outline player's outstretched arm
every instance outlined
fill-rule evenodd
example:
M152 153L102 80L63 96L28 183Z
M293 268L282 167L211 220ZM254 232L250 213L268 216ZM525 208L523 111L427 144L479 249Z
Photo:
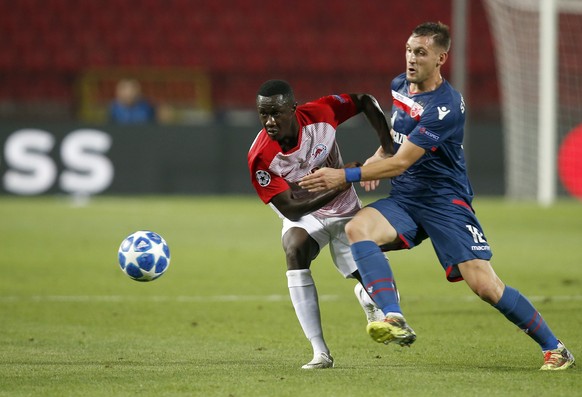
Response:
M289 220L295 221L303 216L319 209L329 203L343 191L343 189L339 189L335 189L327 190L315 195L311 195L307 197L297 198L294 196L291 189L286 190L278 194L272 198L271 203Z
M403 173L413 164L424 155L425 150L409 141L406 140L395 155L360 167L348 169L344 169L322 168L306 176L299 181L299 186L311 192L322 192L331 189L335 189L342 184L363 181L370 181L389 178L397 176Z
M392 135L390 133L391 127L384 113L375 97L369 94L350 94L350 95L358 110L364 114L376 132L380 141L381 146L386 153L393 154L394 152L394 147Z
M294 196L291 188L273 197L271 203L288 219L295 221L303 216L319 209L327 204L344 191L350 188L351 184L344 183L339 185L337 188L306 197L298 198ZM344 165L344 168L352 168L361 166L361 163L357 162L352 162Z

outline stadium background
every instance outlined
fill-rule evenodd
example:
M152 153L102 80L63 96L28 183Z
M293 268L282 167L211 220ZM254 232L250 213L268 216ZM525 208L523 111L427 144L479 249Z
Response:
M493 249L496 273L531 299L557 334L580 360L582 319L580 308L582 285L582 219L579 201L559 200L552 208L485 195L503 194L505 174L498 83L506 74L496 75L493 47L482 0L359 0L233 1L93 0L0 0L0 223L2 276L0 280L0 396L9 396L268 396L293 397L305 395L357 397L374 393L417 396L582 396L579 370L550 375L557 383L537 371L543 360L537 345L488 305L480 303L464 283L447 283L430 244L391 254L403 298L403 307L420 338L410 350L372 344L363 329L365 318L352 294L353 283L340 279L328 253L320 255L312 268L316 280L326 337L336 359L336 370L313 373L298 370L310 352L290 303L280 241L280 221L252 192L245 155L258 129L253 100L258 83L270 77L284 77L294 83L300 101L337 91L370 91L387 107L389 79L404 69L403 44L413 26L427 18L450 23L454 33L460 30L451 17L453 3L467 3L467 85L463 92L469 105L467 145L469 169L478 197L476 208ZM116 80L127 72L139 77L149 98L176 109L175 119L159 125L125 127L107 124L102 117ZM124 237L139 229L152 229L164 236L173 251L169 273L154 283L135 283L122 274L117 263L117 248ZM357 158L375 145L373 134L356 119L338 133L346 160ZM457 40L443 74L450 80L459 45ZM536 23L516 24L512 14L505 14L507 25L535 28ZM99 194L86 206L84 193ZM567 44L579 43L574 28ZM536 161L535 149L523 148ZM515 54L525 62L535 58ZM80 194L74 200L62 193ZM581 53L566 46L567 54ZM362 194L363 202L375 197ZM529 28L523 35L535 36Z
M0 167L4 182L0 192L9 194L84 193L253 193L246 167L246 152L259 128L254 108L255 91L263 80L280 77L291 81L300 102L335 92L368 92L376 96L385 110L389 106L389 80L404 70L403 44L414 26L426 20L437 20L449 24L454 32L451 1L321 1L299 0L295 2L244 0L210 2L197 0L91 1L53 0L0 0L0 30L0 142L3 146ZM468 1L467 30L467 83L463 94L469 106L466 149L471 177L477 194L498 195L504 191L503 155L498 86L491 35L482 1ZM121 77L137 77L142 83L145 95L171 115L161 124L144 126L116 126L105 123L105 109L113 94L114 83ZM358 159L375 148L374 135L360 118L345 127L339 138L346 161ZM87 153L88 162L69 160L64 156L67 136L85 130L104 132L111 141L99 150L81 140L77 147L80 157ZM63 173L73 173L90 184L99 162L92 151L102 155L111 166L111 176L98 186L63 186ZM444 69L444 77L450 80L455 50L455 43ZM44 146L38 146L38 137L32 131L49 138ZM23 184L7 183L7 174ZM54 171L42 172L48 164Z

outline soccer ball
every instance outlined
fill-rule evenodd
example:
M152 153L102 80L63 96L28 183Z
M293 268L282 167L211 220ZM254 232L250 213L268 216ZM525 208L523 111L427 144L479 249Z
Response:
M170 250L165 240L158 234L151 231L137 231L124 239L119 248L118 253L118 262L123 272L133 280L145 282L154 280L162 276L167 269L170 263Z

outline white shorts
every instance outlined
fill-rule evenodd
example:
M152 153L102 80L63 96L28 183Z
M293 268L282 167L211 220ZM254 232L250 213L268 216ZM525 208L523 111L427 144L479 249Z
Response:
M358 269L352 255L350 247L345 231L345 225L353 218L349 217L332 217L325 219L319 219L311 215L305 215L297 221L292 221L283 217L282 237L291 227L297 227L306 230L311 237L318 243L320 250L329 243L330 252L333 262L340 273L346 278L354 278L350 275Z

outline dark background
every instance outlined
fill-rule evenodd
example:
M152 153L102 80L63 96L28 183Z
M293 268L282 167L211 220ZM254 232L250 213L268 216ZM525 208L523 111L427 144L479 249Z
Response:
M276 1L248 0L215 1L197 0L90 1L86 0L0 0L0 163L0 178L8 171L5 142L13 132L23 128L40 128L56 136L55 146L48 154L61 170L59 145L64 136L79 128L95 128L111 134L112 146L107 154L115 167L115 178L105 193L139 194L144 193L252 193L246 162L246 153L259 128L254 105L256 90L263 81L273 78L287 79L294 87L298 101L303 102L326 95L345 92L367 92L376 96L385 110L390 108L389 81L405 69L404 44L414 26L429 20L445 22L456 34L452 21L453 1L420 0L412 2L385 0ZM471 179L478 194L498 195L504 192L503 144L495 57L486 13L481 0L468 0L465 36L467 40L466 67L466 86L462 92L468 107L465 147ZM105 107L114 96L113 85L105 79L95 82L91 95L82 89L91 73L114 78L121 74L147 76L153 71L166 73L168 80L179 70L201 76L210 84L207 94L186 92L184 86L168 84L166 92L144 84L144 94L157 106L184 107L184 97L191 94L185 109L200 107L203 100L210 105L203 117L186 117L163 121L155 125L120 126L108 124L103 117ZM363 119L340 128L338 136L345 161L365 159L376 147L374 135ZM449 80L456 49L454 43L442 75ZM83 109L94 110L96 119L89 118ZM46 193L59 192L55 186Z
M83 128L92 128L109 134L112 140L111 147L104 155L111 160L114 168L114 180L103 193L122 194L244 194L253 192L246 160L247 152L260 127L258 120L254 126L235 126L218 123L212 123L206 126L143 126L139 128L108 125L88 125L84 123L6 123L0 126L0 142L7 151L6 140L9 135L24 128L36 128L51 134L55 139L55 144L49 151L40 154L53 160L60 174L66 167L61 158L60 147L64 137L73 132ZM475 191L480 194L497 195L503 192L501 137L499 129L485 124L475 124L470 131L474 137L467 153L469 160L469 171ZM363 161L377 149L378 143L375 133L362 115L338 128L337 138L345 161ZM26 174L27 169L8 165L5 156L0 159L0 178L8 169ZM56 182L46 193L61 193ZM0 192L9 193L3 183ZM83 172L75 167L71 171Z

